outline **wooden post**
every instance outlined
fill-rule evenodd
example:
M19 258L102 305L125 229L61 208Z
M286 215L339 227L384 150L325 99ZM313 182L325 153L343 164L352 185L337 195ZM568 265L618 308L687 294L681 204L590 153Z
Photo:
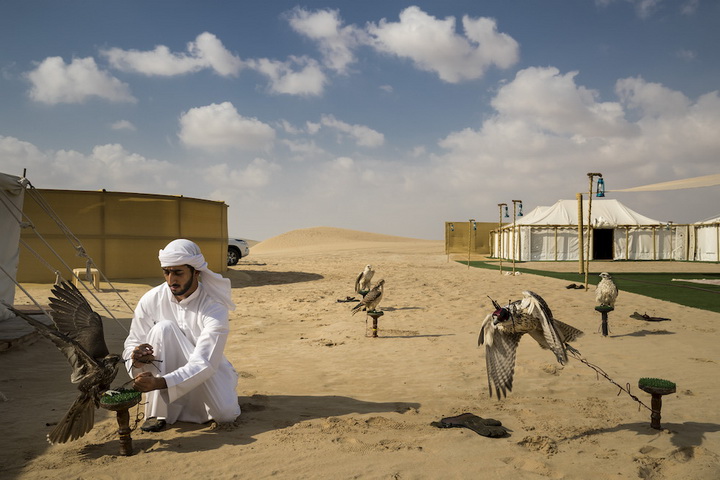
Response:
M131 430L129 424L129 409L125 409L116 411L117 421L119 428L118 432L120 441L120 454L124 456L131 456L133 453L133 448L131 434Z

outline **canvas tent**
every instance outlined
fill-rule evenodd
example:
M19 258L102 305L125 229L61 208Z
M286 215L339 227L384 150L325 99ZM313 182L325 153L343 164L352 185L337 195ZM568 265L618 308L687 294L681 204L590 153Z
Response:
M2 234L0 238L0 300L12 305L14 303L15 287L14 279L16 278L19 260L20 218L21 220L25 188L21 182L21 178L0 172L0 230ZM0 321L14 317L0 302Z
M693 259L699 261L711 261L720 262L720 216L692 224L694 236L694 252Z
M655 220L636 212L614 199L593 199L592 204L592 243L589 249L591 260L654 260L685 259L687 252L686 244L687 226L677 226ZM560 200L550 207L538 207L523 217L493 232L493 256L520 261L564 261L579 260L579 250L578 220L580 207L578 200ZM582 200L583 234L587 234L589 200ZM587 240L584 236L584 246Z

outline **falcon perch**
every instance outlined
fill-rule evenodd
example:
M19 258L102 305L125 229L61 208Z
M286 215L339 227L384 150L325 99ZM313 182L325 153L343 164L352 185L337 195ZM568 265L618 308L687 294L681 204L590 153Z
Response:
M119 364L122 360L118 354L110 354L105 342L101 317L94 311L80 292L74 285L64 282L51 289L55 296L49 298L54 326L49 326L27 315L8 306L13 313L27 321L41 334L51 340L67 358L72 368L71 382L76 384L80 393L58 424L46 437L51 444L62 443L80 438L90 431L94 425L94 409L99 408L100 398L103 392L109 389L119 370Z
M553 318L552 312L542 297L531 291L522 291L523 299L515 301L504 307L493 301L496 310L484 319L478 339L478 345L484 345L489 389L491 398L494 388L498 398L505 397L512 389L517 347L524 334L529 334L544 349L550 349L554 354L559 364L564 365L567 361L567 350L575 350L566 342L575 340L584 333L580 330Z

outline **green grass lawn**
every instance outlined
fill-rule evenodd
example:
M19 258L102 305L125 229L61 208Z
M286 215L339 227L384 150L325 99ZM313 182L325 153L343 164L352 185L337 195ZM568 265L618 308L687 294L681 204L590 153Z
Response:
M673 279L720 279L720 274L716 273L613 273L612 277L619 290L629 292L688 306L720 313L720 285L701 284L683 281L673 281ZM556 272L530 269L518 267L516 262L515 270L525 274L532 274L566 280L570 283L584 284L584 274L565 272ZM469 266L494 270L499 270L499 265L481 261L471 261ZM600 279L599 272L589 272L588 279L590 285L597 285ZM467 264L467 262L458 261L458 263ZM508 271L507 264L503 269Z

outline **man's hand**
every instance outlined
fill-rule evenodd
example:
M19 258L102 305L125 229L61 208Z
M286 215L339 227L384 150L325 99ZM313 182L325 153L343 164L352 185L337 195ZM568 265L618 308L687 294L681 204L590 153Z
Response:
M154 351L152 346L148 344L143 344L136 346L133 351L132 356L133 367L140 368L145 364L151 363L155 359L154 354L153 356Z
M149 392L155 390L163 389L167 388L167 383L163 377L155 377L152 373L148 372L142 372L134 378L134 389L141 392Z

